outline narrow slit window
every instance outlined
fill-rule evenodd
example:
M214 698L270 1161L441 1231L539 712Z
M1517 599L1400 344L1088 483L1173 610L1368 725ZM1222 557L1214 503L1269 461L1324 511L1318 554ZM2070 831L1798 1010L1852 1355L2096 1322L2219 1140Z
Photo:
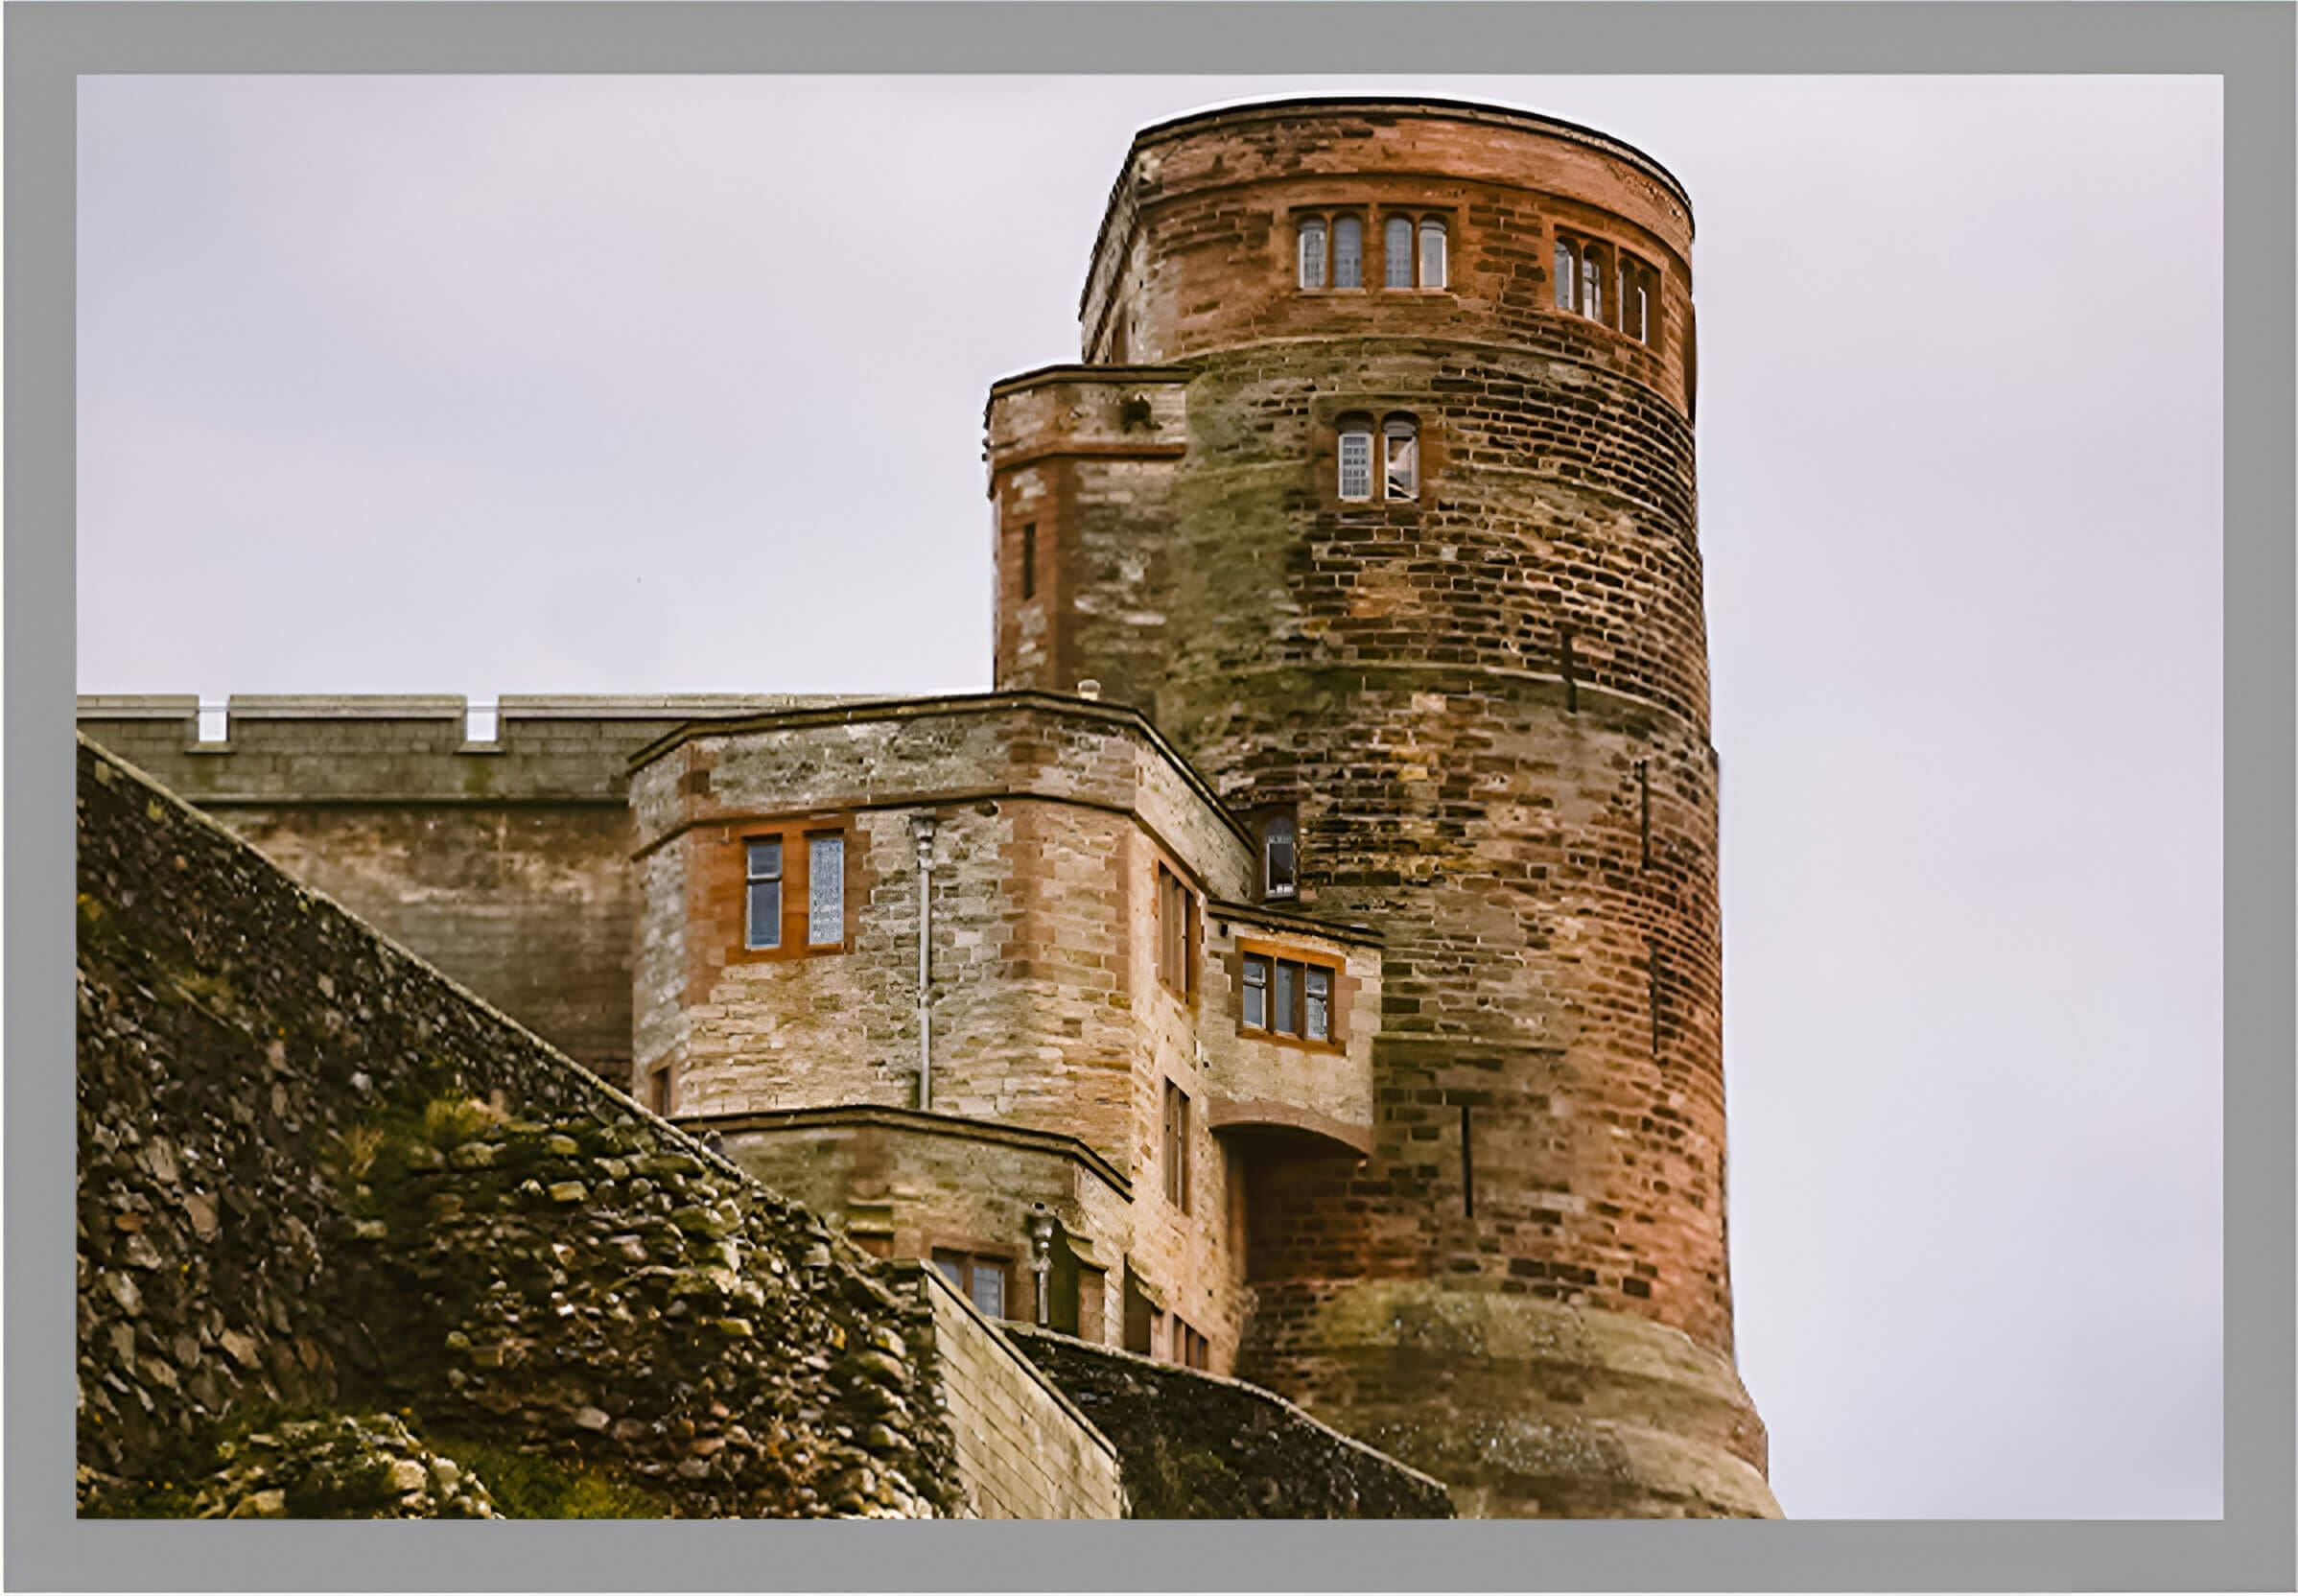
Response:
M1368 425L1352 425L1342 431L1339 439L1339 497L1344 501L1366 501L1372 497L1372 436Z
M1384 424L1386 463L1384 494L1393 500L1414 500L1418 495L1417 424L1409 417L1393 417Z
M1297 823L1292 815L1278 815L1268 819L1263 832L1264 896L1273 899L1290 899L1297 895L1296 863Z
M1037 528L1034 523L1024 524L1020 542L1021 596L1024 602L1033 599L1036 592Z
M1362 224L1357 217L1348 216L1337 219L1333 224L1333 287L1340 289L1357 289L1362 287Z
M1409 217L1391 217L1385 224L1383 256L1384 285L1389 288L1408 288L1414 287L1413 224Z
M1321 218L1301 222L1299 231L1299 286L1303 289L1323 289L1326 282L1326 224Z
M1557 308L1569 311L1577 308L1575 281L1575 256L1571 244L1560 239L1556 246L1554 267L1554 295Z
M1263 956L1248 955L1243 959L1243 1001L1242 1023L1246 1028L1268 1029L1268 989L1271 962Z
M666 1066L651 1072L648 1083L648 1104L650 1111L659 1116L668 1117L671 1111L672 1098L670 1069Z
M1424 289L1442 289L1448 287L1448 256L1446 224L1441 220L1427 218L1419 224L1419 286Z
M1330 1037L1330 973L1315 966L1306 966L1303 972L1304 1002L1304 1037L1314 1041L1328 1041Z
M844 940L844 879L845 842L842 834L814 835L809 838L809 919L808 941L810 947L835 946Z
M1649 311L1649 298L1646 289L1640 285L1635 289L1634 303L1634 333L1639 341L1650 343Z
M751 842L747 845L746 879L746 946L754 951L780 948L783 897L783 844L778 838Z

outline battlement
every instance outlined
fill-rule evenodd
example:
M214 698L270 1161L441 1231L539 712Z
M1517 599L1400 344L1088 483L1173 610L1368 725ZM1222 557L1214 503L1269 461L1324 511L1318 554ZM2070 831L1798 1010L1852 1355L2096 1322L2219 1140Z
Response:
M686 694L507 695L492 700L452 695L233 695L220 702L187 694L82 695L77 702L79 729L201 806L439 803L621 805L628 755L687 723L856 701L851 694Z

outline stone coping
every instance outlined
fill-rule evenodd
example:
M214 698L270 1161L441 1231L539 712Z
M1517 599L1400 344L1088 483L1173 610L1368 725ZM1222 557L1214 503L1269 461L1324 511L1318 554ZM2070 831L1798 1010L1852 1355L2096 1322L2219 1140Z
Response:
M1204 912L1209 918L1271 927L1336 942L1378 948L1384 943L1383 933L1370 927L1327 921L1300 908L1287 908L1269 904L1252 904L1208 898Z
M1008 690L976 693L853 701L778 711L729 719L689 721L631 753L627 766L634 773L697 738L734 736L828 726L921 719L941 716L980 715L1030 711L1120 727L1138 735L1183 780L1248 850L1255 842L1208 780L1170 743L1141 711L1122 704L1035 690ZM928 794L918 802L933 802Z
M1179 1377L1229 1389L1276 1408L1307 1428L1319 1432L1343 1448L1363 1455L1448 1495L1450 1488L1443 1482L1330 1426L1285 1398L1265 1388L1238 1378L1189 1368L1099 1343L1089 1342L1043 1326L1018 1326L1015 1338L1020 1342L1025 1356L1029 1338L1040 1338L1058 1345L1067 1345L1123 1365L1129 1364L1164 1377Z
M675 1115L673 1122L689 1129L690 1135L707 1131L722 1135L760 1134L868 1125L913 1133L997 1143L1065 1158L1083 1165L1127 1201L1132 1199L1133 1183L1105 1157L1074 1136L969 1117L886 1105L849 1104L769 1111L739 1111L708 1115Z
M1503 126L1584 146L1624 160L1663 183L1685 209L1687 223L1692 218L1692 200L1681 180L1653 156L1613 134L1544 113L1492 103L1427 96L1302 95L1199 109L1148 125L1136 132L1123 166L1128 174L1137 153L1150 145L1171 141L1210 125L1360 114L1406 116Z
M1119 1459L1115 1445L1005 1331L1004 1323L985 1315L964 1293L952 1287L939 1270L919 1259L890 1260L881 1266L898 1280L911 1283L922 1298L936 1298L950 1303L967 1315L1008 1354L1024 1373L1052 1398L1061 1409L1114 1463Z

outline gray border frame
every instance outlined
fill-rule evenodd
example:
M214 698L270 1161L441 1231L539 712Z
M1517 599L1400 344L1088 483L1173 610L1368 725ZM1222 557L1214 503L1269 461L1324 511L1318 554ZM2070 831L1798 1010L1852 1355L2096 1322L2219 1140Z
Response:
M1289 3L1255 5L890 0L873 5L509 0L477 3L14 3L6 8L6 864L8 1108L5 1235L17 1285L8 1310L10 1586L200 1589L476 1588L1058 1588L1079 1565L1118 1588L2285 1589L2294 1580L2293 1126L2293 209L2295 10L2287 3ZM1517 64L1543 73L2196 73L2223 78L2225 130L2225 639L2226 700L2225 1232L2226 1514L2219 1522L1613 1523L1024 1526L772 1524L223 1527L78 1521L62 1462L73 1454L70 1295L26 1287L70 1278L71 1143L54 1131L70 1115L74 418L75 76L82 73L1244 73L1490 71Z

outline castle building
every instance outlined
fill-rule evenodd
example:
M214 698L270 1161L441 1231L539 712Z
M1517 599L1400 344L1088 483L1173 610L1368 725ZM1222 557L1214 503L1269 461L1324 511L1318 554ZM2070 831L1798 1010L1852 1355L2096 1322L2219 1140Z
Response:
M984 1310L1256 1382L1447 1483L1462 1512L1489 1515L1771 1514L1763 1428L1734 1372L1726 1232L1717 810L1695 492L1691 205L1664 167L1611 137L1522 111L1427 100L1313 99L1198 113L1140 131L1111 194L1081 298L1082 359L997 383L986 414L997 578L993 692L902 699L504 699L486 724L457 699L234 699L221 736L189 699L82 699L82 727L530 1026L886 1256L930 1258Z

